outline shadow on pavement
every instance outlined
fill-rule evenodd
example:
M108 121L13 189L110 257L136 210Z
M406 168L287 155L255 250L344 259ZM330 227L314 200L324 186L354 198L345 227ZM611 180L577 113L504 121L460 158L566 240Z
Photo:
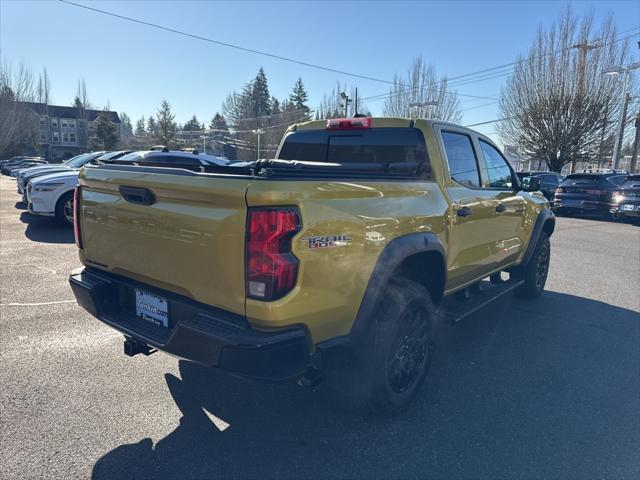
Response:
M18 201L14 205L16 209L26 210L28 207L27 203L22 201Z
M548 292L539 300L530 302L509 298L490 306L456 326L439 325L438 348L427 383L411 410L394 418L366 417L342 408L322 387L314 391L291 385L269 385L240 380L188 362L179 361L181 379L167 373L166 383L183 417L175 430L154 444L150 438L117 447L95 462L93 479L136 478L336 478L588 478L635 478L640 469L637 449L640 442L640 422L638 418L640 317L637 312L570 295Z
M63 244L75 243L74 234L72 228L60 225L54 217L44 217L31 214L27 212L23 212L20 216L20 220L27 225L25 232L26 237L33 241L48 243L65 243Z

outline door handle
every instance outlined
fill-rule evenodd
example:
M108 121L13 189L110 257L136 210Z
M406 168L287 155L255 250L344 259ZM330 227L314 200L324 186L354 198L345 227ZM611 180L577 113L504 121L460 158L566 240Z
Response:
M506 208L504 204L502 203L500 203L496 206L495 211L498 213L502 213L506 211Z
M467 206L463 206L457 210L457 215L461 217L466 217L471 215L472 214L472 210Z

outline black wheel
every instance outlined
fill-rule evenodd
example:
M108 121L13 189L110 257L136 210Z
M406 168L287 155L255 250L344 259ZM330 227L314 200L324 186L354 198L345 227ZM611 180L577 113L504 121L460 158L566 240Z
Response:
M549 237L543 232L539 238L538 243L528 264L522 268L521 273L525 283L514 291L517 297L530 299L538 298L543 292L548 274L551 253Z
M433 347L432 332L434 309L428 290L418 283L403 279L398 279L391 282L385 292L385 296L380 307L372 320L372 324L365 341L358 353L363 376L353 381L364 381L362 393L367 404L377 414L392 414L400 411L407 407L419 391L430 365Z
M55 213L57 221L66 226L73 226L73 210L74 192L68 192L61 196L56 205L56 209Z

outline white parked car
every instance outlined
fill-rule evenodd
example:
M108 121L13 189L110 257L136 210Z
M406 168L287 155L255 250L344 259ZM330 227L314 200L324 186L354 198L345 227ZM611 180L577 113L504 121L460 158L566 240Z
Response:
M79 170L72 170L65 172L59 172L41 176L29 181L27 188L27 193L28 209L31 214L54 217L64 225L73 226L73 200L74 190L78 182Z

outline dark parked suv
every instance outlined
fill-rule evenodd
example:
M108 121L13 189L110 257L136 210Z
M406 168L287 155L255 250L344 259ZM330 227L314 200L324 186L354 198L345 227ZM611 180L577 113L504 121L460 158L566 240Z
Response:
M582 213L589 213L610 216L610 210L614 206L613 193L625 180L628 175L616 173L578 173L568 175L556 190L553 206L556 213L568 215Z
M522 171L516 173L520 180L528 176L540 178L541 184L540 190L549 202L553 203L555 191L563 180L563 176L555 172L541 171Z
M640 220L640 174L628 175L625 180L613 194L613 205L609 212L616 218L624 218Z

